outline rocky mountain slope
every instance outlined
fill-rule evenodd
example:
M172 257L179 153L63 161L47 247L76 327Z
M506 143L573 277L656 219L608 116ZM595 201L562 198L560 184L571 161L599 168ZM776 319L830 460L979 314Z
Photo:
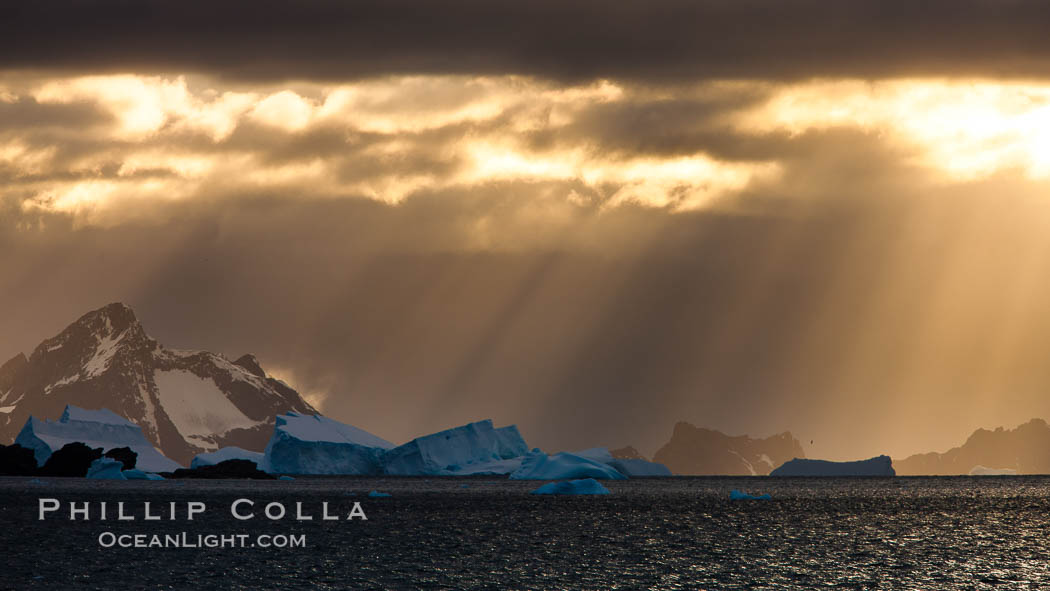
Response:
M291 387L267 375L254 357L248 354L234 361L206 351L167 349L148 336L130 308L117 302L86 314L56 336L43 342L27 357L22 353L0 366L0 442L11 442L29 417L59 419L67 403L89 409L106 408L142 427L145 436L168 457L186 466L196 453L231 445L262 451L272 433L274 416L290 411L313 414L315 410Z
M666 465L674 474L687 475L767 475L775 468L792 459L805 457L800 442L787 432L762 439L754 439L745 435L739 436L729 436L715 430L700 428L686 422L680 422L675 425L670 441L656 452L652 461Z
M978 429L960 446L943 453L934 452L915 455L893 462L898 475L953 475L968 474L977 466L995 469L1011 469L1020 474L1050 474L1050 426L1043 419L1033 419L1013 429L998 428L994 430Z

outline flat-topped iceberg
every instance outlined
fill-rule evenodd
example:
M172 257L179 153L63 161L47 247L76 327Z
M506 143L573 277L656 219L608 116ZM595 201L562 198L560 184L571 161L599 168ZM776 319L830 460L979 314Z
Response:
M520 468L510 475L510 479L521 480L559 480L589 478L608 479L625 479L626 476L611 466L595 459L593 453L587 454L593 457L566 452L548 455L536 449L524 457Z
M106 409L88 410L68 404L58 421L41 420L30 416L14 442L32 450L39 465L43 465L52 454L68 443L81 442L92 448L101 448L105 451L115 448L128 447L137 454L137 467L147 472L159 472L172 471L182 466L162 455L145 437L140 427Z
M190 468L194 469L202 466L215 465L224 461L232 459L243 459L255 462L258 467L262 470L265 456L264 453L251 451L234 446L229 446L210 452L202 453L195 456L191 462Z
M530 492L530 494L539 495L605 495L610 494L609 490L593 478L588 478L562 482L553 482L542 486Z
M528 448L516 427L512 426L495 429L491 420L483 420L417 438L386 452L383 457L384 473L392 475L453 475L476 474L505 474L515 470L521 464L514 461L506 462L525 454Z
M832 477L839 476L895 476L891 458L885 455L881 455L867 460L839 462L821 460L796 458L786 462L771 472L770 476Z
M259 468L272 473L307 474L336 474L373 475L382 473L382 456L395 445L361 429L322 416L291 412L276 417L274 433L265 449L263 463Z

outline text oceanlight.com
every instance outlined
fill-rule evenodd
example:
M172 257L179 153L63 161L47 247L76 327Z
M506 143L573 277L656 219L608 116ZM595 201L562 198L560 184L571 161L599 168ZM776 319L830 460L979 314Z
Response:
M257 548L299 548L306 547L306 534L262 534L254 536L247 534L191 534L184 532L177 534L120 534L106 531L97 536L99 545L104 548Z

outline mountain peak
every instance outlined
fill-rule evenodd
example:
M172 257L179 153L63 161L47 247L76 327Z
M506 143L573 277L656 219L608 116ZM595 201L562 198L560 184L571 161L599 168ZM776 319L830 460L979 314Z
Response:
M122 332L130 327L137 326L141 326L132 308L121 302L115 302L89 312L81 317L75 324L93 324L99 322L103 322L117 332Z
M249 354L232 363L221 355L199 350L169 350L147 335L131 307L117 301L83 315L57 335L40 343L28 359L19 356L0 367L0 441L9 440L29 417L50 418L91 413L93 422L100 422L98 412L82 409L105 409L138 425L151 443L173 459L186 463L197 453L231 445L249 449L262 449L272 434L275 416L290 411L317 413L293 388L267 377L257 359Z
M264 378L267 377L266 374L258 360L255 356L249 353L242 356L232 363L245 369L254 375Z

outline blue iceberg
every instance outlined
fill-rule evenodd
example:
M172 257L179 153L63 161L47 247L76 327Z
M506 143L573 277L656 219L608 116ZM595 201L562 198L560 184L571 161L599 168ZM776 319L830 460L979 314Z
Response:
M520 468L520 457L527 452L527 445L514 425L495 429L491 420L483 420L417 438L386 452L382 460L385 474L394 475L456 475L479 474L507 474Z
M611 466L592 457L566 452L548 455L537 449L525 456L519 469L510 475L510 479L519 480L555 480L588 478L609 479L623 479L627 477Z
M126 476L122 473L123 465L121 461L106 457L102 457L93 461L88 470L86 477L90 479L103 479L126 480Z
M338 474L373 475L382 473L382 457L386 451L393 448L393 444L361 429L318 415L308 415L295 412L291 412L276 417L274 433L265 450L263 464L258 468L273 473L300 474Z
M530 492L530 494L541 495L605 495L610 494L609 490L596 480L592 478L587 478L563 482L553 482L542 486Z
M734 489L730 493L730 500L771 500L771 495L767 494L757 495L753 495Z
M107 409L87 410L68 404L58 421L41 420L30 416L14 442L33 450L38 464L43 465L54 451L58 450L68 443L81 442L93 448L101 448L105 451L120 447L128 447L137 454L136 467L146 471L155 472L173 471L183 467L161 454L145 437L140 427Z

